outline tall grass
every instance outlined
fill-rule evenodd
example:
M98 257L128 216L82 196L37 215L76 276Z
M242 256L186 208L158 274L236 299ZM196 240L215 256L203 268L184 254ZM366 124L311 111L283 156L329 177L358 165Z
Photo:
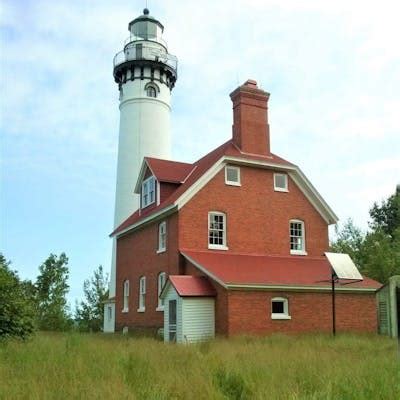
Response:
M306 336L296 337L272 336L263 338L243 337L217 340L196 345L168 345L153 339L116 336L74 334L40 334L28 342L10 342L0 344L0 399L195 399L344 399L381 400L400 399L400 360L396 351L396 342L385 337L345 335L334 338L327 336Z

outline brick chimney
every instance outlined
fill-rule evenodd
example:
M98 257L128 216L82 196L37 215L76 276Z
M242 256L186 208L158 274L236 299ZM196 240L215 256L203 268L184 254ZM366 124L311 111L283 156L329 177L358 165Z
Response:
M233 141L243 152L264 155L270 155L270 143L268 117L267 111L268 105L269 93L258 88L256 81L249 79L230 94L231 99L233 103Z

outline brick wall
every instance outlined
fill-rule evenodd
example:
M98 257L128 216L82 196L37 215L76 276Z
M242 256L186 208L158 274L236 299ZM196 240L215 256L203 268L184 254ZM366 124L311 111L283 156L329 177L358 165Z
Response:
M116 295L116 329L121 330L123 326L134 327L163 327L163 312L156 311L158 299L157 288L157 277L160 272L166 272L167 275L179 273L179 261L177 233L178 223L178 214L167 217L167 251L157 255L158 243L158 226L161 221L149 225L135 232L127 234L118 239L117 244ZM146 310L142 313L137 312L139 300L139 278L146 275ZM129 313L122 313L123 303L123 282L128 278L130 283L129 309Z
M309 202L294 182L289 179L289 192L275 192L273 184L273 171L241 166L241 187L225 185L225 170L220 171L203 189L180 210L179 225L179 247L189 249L206 250L208 246L208 211L221 211L227 213L227 243L229 250L235 252L258 253L276 255L289 255L290 251L289 242L289 219L300 219L305 222L306 250L310 256L321 256L328 248L328 226L321 216Z
M229 314L228 331L229 335L246 334L287 333L332 332L332 305L330 293L272 292L262 291L230 291L228 297L228 306ZM337 293L336 298L336 326L337 332L377 332L377 321L375 301L375 294L369 294ZM271 301L272 297L287 297L289 304L289 313L292 320L271 320Z

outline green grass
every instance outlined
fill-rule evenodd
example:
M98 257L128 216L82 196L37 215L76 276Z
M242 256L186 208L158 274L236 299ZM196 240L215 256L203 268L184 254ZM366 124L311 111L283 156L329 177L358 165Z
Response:
M0 399L188 399L192 400L207 399L329 399L400 400L400 359L398 355L396 341L384 337L372 336L340 335L334 339L328 336L305 336L297 337L273 336L262 338L242 337L230 339L221 339L196 345L167 345L154 339L129 337L81 334L42 334L26 342L13 341L0 344Z

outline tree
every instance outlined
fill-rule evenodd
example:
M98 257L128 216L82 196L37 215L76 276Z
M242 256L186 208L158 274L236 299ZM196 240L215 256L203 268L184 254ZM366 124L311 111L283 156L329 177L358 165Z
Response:
M21 281L16 272L11 270L9 267L11 263L0 253L0 338L19 337L24 339L33 333L35 328L34 287L30 281Z
M358 268L362 268L363 260L363 254L362 249L365 238L365 236L361 230L355 225L352 219L348 219L340 230L337 224L335 227L336 240L332 243L330 247L333 252L344 253L349 254L357 266Z
M370 210L371 221L369 223L370 231L365 234L349 220L347 222L341 230L337 229L336 232L337 238L331 245L332 251L347 253L351 256L355 263L363 274L380 282L385 283L390 276L400 274L400 187L398 186L395 194L386 199L379 206L376 202Z
M75 318L78 324L79 329L85 331L101 331L103 324L104 305L103 303L108 297L108 275L103 273L103 268L101 265L93 272L93 277L84 281L84 299L81 303L76 305Z
M388 234L382 229L370 232L366 235L362 250L364 261L362 268L362 270L367 276L380 282L385 283L392 275L400 275L400 227L393 234L392 236Z
M71 324L71 320L68 313L66 295L69 289L67 282L69 274L68 266L68 259L64 252L58 256L51 254L39 268L39 275L36 282L38 311L38 324L40 329L45 330L51 330L60 331L67 330Z
M395 232L400 226L400 185L398 185L396 189L396 193L389 197L388 199L381 202L381 205L374 203L373 207L370 210L370 216L372 220L370 223L371 228L375 231L381 229L385 233L393 237Z

